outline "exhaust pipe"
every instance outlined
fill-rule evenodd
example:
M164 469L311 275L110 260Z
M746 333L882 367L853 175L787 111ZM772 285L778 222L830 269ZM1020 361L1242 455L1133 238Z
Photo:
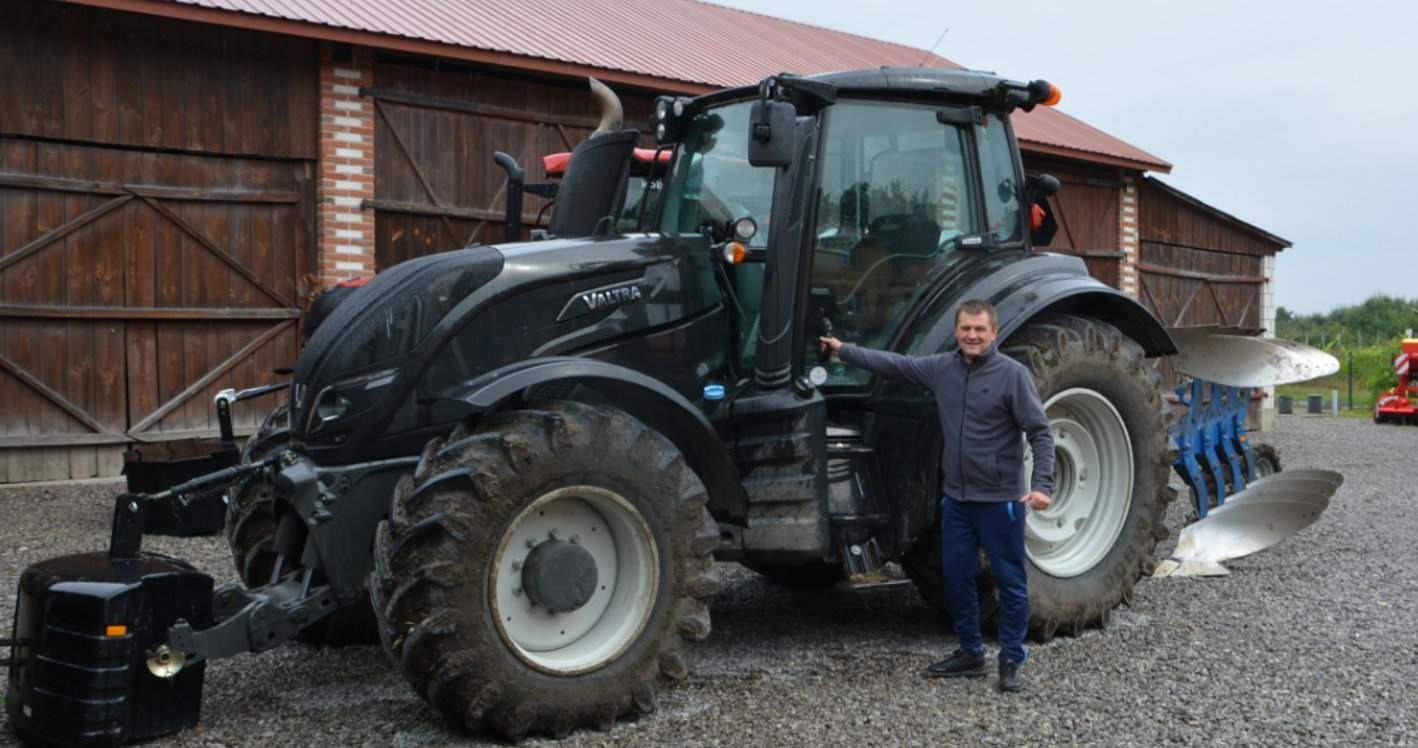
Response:
M600 110L600 120L596 129L590 137L594 137L600 133L623 129L623 107L616 93L594 77L588 77L592 94Z

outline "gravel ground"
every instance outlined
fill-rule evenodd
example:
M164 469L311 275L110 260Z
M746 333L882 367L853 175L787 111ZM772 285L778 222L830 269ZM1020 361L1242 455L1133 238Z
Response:
M1418 657L1411 622L1418 618L1418 590L1408 552L1418 534L1418 514L1403 504L1413 482L1418 429L1291 415L1266 440L1279 447L1284 466L1338 469L1348 479L1319 523L1277 548L1230 564L1231 577L1145 580L1131 607L1119 610L1109 627L1032 648L1023 695L995 694L992 679L957 682L926 681L922 667L954 646L949 634L913 591L860 595L781 588L734 564L724 564L725 590L714 603L713 635L691 651L689 682L662 694L657 714L617 725L611 732L577 731L559 745L1080 744L1418 744ZM234 658L209 665L202 726L152 746L480 744L491 741L447 730L391 668L378 646L325 651L294 643L265 655ZM113 483L0 489L0 615L7 626L13 614L15 578L26 564L55 555L103 548L106 540ZM149 539L148 547L189 559L209 572L228 577L228 552L218 539ZM1169 523L1177 528L1183 509L1175 505ZM0 730L0 744L15 738Z

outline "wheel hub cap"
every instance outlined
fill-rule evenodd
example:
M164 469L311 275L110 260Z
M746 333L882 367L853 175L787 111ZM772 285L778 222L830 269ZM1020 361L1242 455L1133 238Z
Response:
M523 587L530 600L553 613L571 612L580 608L595 594L598 577L595 559L588 551L574 543L556 540L552 540L539 544L529 555L522 569Z
M1026 523L1026 554L1041 571L1057 577L1071 577L1086 573L1106 557L1118 539L1131 504L1134 465L1130 437L1122 417L1105 396L1091 389L1074 388L1053 395L1044 406L1056 441L1053 504L1046 510L1028 512ZM1032 459L1026 443L1026 469L1032 469Z
M523 662L543 672L565 675L592 671L612 662L631 646L652 616L660 584L659 553L651 528L637 509L621 495L598 486L579 485L556 489L538 497L509 522L492 563L490 600L500 638Z

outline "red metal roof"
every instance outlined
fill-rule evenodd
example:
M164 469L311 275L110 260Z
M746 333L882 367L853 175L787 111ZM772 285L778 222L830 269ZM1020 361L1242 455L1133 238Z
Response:
M1030 113L1017 112L1013 118L1016 134L1024 147L1034 146L1033 150L1146 170L1170 172L1171 164L1052 107L1037 107Z
M607 80L691 92L754 82L781 71L811 74L861 68L930 66L959 67L948 60L915 48L694 0L70 0L86 4L287 33L440 54L440 47L481 51L474 59L567 74L580 67L615 72ZM1138 169L1170 171L1168 163L1060 112L1040 109L1015 121L1024 148Z

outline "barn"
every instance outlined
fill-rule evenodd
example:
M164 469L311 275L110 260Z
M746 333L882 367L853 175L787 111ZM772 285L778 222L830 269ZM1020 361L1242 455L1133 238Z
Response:
M0 112L0 399L0 483L116 475L125 449L216 435L212 401L217 391L268 383L298 355L300 314L319 290L340 280L369 275L407 258L496 238L506 180L490 155L505 150L527 167L582 140L596 124L584 77L593 75L618 90L629 122L644 121L656 94L696 94L786 70L804 73L877 66L955 65L913 48L689 0L634 0L596 4L499 0L406 3L393 0L45 0L0 25L0 62L10 94ZM1171 164L1060 112L1042 108L1016 121L1028 171L1056 174L1064 184L1053 205L1061 226L1051 249L1081 256L1095 276L1144 302L1170 324L1273 329L1273 257L1289 243L1156 180ZM238 433L250 430L276 399L272 396L237 411ZM539 221L533 200L523 220Z

